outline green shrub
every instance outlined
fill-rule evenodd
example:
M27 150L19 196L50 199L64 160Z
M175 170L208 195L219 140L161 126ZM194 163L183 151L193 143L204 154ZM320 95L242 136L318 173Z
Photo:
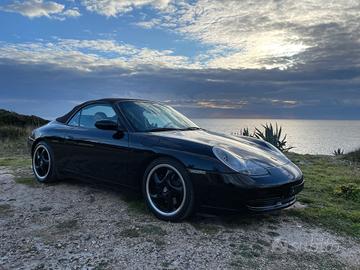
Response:
M28 126L39 126L44 125L49 122L49 121L33 115L29 116L28 115L24 115L9 111L1 109L0 110L0 126L13 126L22 127L24 128Z
M360 202L360 185L355 183L346 183L348 184L343 184L336 187L334 191L334 194L337 196L342 197L349 200L358 201Z
M360 148L356 150L348 153L344 155L344 158L351 161L356 162L360 162Z
M25 138L30 135L32 129L36 127L29 127L31 126L26 127L8 126L0 126L0 140L3 141L7 139L11 140L15 140L21 138Z
M0 141L10 140L26 139L26 137L30 135L31 131L32 130L37 127L44 125L49 122L49 121L33 115L29 116L20 114L6 110L0 109Z

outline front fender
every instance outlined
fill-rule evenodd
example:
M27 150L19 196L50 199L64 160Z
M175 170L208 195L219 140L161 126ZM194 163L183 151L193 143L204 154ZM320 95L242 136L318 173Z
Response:
M179 161L188 169L204 171L208 172L225 173L234 173L234 171L229 168L221 162L214 156L201 155L196 153L178 150L171 149L167 148L158 147L154 149L157 155L165 155L171 157Z

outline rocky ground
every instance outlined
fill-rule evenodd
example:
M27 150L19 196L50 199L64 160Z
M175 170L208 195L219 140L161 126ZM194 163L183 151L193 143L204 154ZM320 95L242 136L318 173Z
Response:
M148 212L139 198L121 190L72 181L68 181L50 185L37 184L27 171L14 170L9 167L0 167L0 269L250 269L360 269L360 245L358 241L326 231L318 227L305 223L283 211L279 213L254 216L244 215L219 217L198 215L185 222L179 223L168 223L156 219Z

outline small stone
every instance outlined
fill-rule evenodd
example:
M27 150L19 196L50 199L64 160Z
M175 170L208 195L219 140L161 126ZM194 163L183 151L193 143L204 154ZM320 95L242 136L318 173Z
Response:
M52 207L46 206L44 207L39 208L40 213L41 212L44 212L52 210Z
M90 203L94 203L95 201L95 196L92 194L91 193L89 200Z

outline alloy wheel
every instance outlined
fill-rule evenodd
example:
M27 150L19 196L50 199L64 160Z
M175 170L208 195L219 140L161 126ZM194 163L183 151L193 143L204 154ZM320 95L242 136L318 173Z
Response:
M33 164L34 172L39 179L41 180L45 179L48 175L50 171L51 162L50 158L50 154L47 148L43 145L40 145L36 147L36 148L33 155Z
M164 216L172 216L177 214L181 210L185 203L186 193L185 182L180 172L174 167L168 164L160 164L151 169L151 170L147 176L146 183L146 195L148 198L149 202L155 211Z

